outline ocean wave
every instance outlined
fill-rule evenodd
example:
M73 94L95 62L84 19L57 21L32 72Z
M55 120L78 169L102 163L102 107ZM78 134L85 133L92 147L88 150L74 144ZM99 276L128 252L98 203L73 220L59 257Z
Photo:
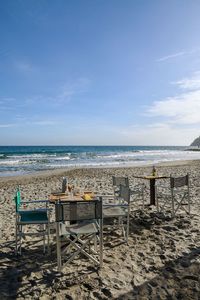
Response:
M4 160L0 161L0 165L16 165L20 163L20 160L10 160L4 161L6 160L2 161Z
M149 164L154 164L159 162L163 162L175 160L179 160L200 159L200 152L186 151L188 152L178 149L171 148L163 149L162 146L160 150L154 147L140 147L140 149L135 151L132 147L65 147L68 149L58 147L58 151L52 147L49 151L49 147L44 153L43 150L34 152L35 148L30 146L30 152L28 153L24 151L23 153L3 153L6 151L1 151L0 158L0 177L7 172L13 175L21 173L25 174L41 170L46 170L50 169L74 167L87 167L125 166L129 166ZM26 146L24 150L27 150Z
M57 157L54 159L58 161L59 160L70 160L71 159L70 156L62 156L61 157Z
M53 154L40 154L36 153L38 154L25 154L15 155L17 154L13 155L7 155L7 159L8 158L24 159L39 158L53 157L57 157L56 156L55 154L51 155Z

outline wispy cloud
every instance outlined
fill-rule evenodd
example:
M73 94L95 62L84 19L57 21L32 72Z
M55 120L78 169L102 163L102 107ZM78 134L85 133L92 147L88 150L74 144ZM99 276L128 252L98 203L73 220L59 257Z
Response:
M25 118L20 118L22 119L16 119L16 123L10 123L4 124L0 124L0 128L8 128L12 127L31 126L35 125L38 126L53 126L57 124L58 124L58 122L53 120L29 120Z
M35 106L39 104L42 112L48 105L48 111L51 111L58 107L64 107L64 105L72 101L74 97L87 92L89 88L91 81L87 78L79 78L73 82L68 82L64 84L59 87L54 91L54 95L45 95L45 94L29 96L23 99L19 99L12 97L0 97L0 113L4 113L5 111L9 111L15 113L15 117L23 111L34 108ZM41 124L42 126L42 121Z
M0 104L2 104L13 103L16 99L13 97L3 97L1 98L0 99Z
M121 130L121 134L128 138L128 137L133 140L138 144L143 144L144 139L146 144L151 144L158 145L162 144L169 145L189 145L195 137L199 135L200 125L200 72L196 72L191 76L172 83L180 88L178 95L165 98L158 101L154 101L150 107L146 111L146 117L151 117L149 124L142 126L133 126Z
M13 123L9 123L7 124L0 124L0 128L5 128L14 127L18 124Z
M48 120L39 120L37 121L33 121L27 122L27 124L32 125L46 126L58 124L57 123L56 121Z
M68 82L63 85L58 93L55 98L56 100L56 102L67 102L71 100L72 96L75 96L73 95L83 93L87 91L90 84L90 80L87 78L80 78L73 82L72 83Z
M180 88L188 90L200 89L200 71L196 72L195 71L194 75L189 78L185 78L181 80L171 83L177 85L180 87Z
M176 126L174 124L160 123L154 123L156 124L151 124L144 126L139 125L122 128L118 128L118 139L126 141L132 141L136 145L189 145L195 137L199 135L199 129L195 127L186 127L188 128Z
M1 97L0 100L0 112L9 111L14 111L17 105L18 107L19 105L19 104L15 98L11 97Z
M33 65L29 62L25 60L18 60L20 61L15 61L14 64L15 70L16 68L19 72L26 73L30 73L34 71L35 69Z
M182 92L178 95L154 102L147 112L149 116L156 117L164 117L168 123L181 124L200 124L200 72L196 72L193 76L181 80L176 83L181 88L186 90L184 93Z
M164 117L168 119L168 122L173 123L171 122L178 124L200 124L200 100L199 102L200 96L200 90L192 92L183 94L182 94L176 97L173 97L169 98L159 101L154 102L152 106L150 107L148 111L149 115L153 116L154 117Z
M174 59L178 57L182 57L190 55L193 55L199 52L200 52L200 48L199 47L189 50L186 51L186 50L181 51L177 52L161 57L156 60L156 62L164 62L169 60L169 61Z
M34 125L39 126L50 126L55 125L61 123L61 121L55 117L54 118L50 116L45 116L42 118L36 115L32 114L32 115L28 117L29 116L23 115L16 115L15 120L16 118L16 122L20 127L21 125L26 126L30 126Z
M67 82L59 87L57 89L54 93L54 95L48 96L43 94L39 95L31 96L26 98L25 103L28 106L35 105L35 103L39 103L44 105L48 103L48 107L53 106L60 106L68 103L76 96L87 92L91 83L91 81L87 78L79 78L73 82Z
M180 51L182 52L179 52L165 56L160 58L155 61L159 62L165 61L178 57L183 56L187 53L184 51Z

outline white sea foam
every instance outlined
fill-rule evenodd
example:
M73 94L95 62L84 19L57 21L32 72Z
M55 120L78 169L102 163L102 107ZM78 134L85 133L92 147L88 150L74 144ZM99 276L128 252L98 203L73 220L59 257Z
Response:
M21 161L19 160L3 160L1 161L0 159L0 165L16 165L20 164Z
M11 158L24 159L40 158L53 157L57 156L56 155L48 154L25 154L21 155L8 155L7 158Z
M33 153L8 155L0 154L1 158L0 161L0 174L11 173L9 174L27 173L39 170L72 167L90 166L94 167L105 166L131 166L148 164L152 164L176 160L187 160L200 159L200 152L165 149L151 149L147 150L142 148L140 151L108 151L110 152L102 151L75 152L49 153ZM4 158L1 157L5 156Z
M72 159L68 156L63 156L59 157L53 158L58 161L59 160L68 160Z

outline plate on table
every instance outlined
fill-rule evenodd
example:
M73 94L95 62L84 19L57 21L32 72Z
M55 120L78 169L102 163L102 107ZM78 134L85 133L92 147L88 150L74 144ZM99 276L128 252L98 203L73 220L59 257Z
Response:
M91 191L84 191L83 195L84 194L85 195L88 194L86 195L94 196L94 193Z
M58 192L52 192L51 195L56 196L67 196L67 194L66 193Z

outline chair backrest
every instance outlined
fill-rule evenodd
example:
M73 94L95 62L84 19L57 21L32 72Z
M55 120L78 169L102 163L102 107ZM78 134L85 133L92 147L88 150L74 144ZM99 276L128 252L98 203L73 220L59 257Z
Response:
M16 193L13 200L15 201L16 209L16 211L17 213L21 204L21 196L19 186L16 191Z
M129 180L128 177L118 177L112 176L113 184L113 186L115 186L119 187L120 185L127 186L128 188L129 184Z
M187 175L179 177L174 177L170 176L170 187L173 188L171 189L185 186L189 186L189 174L187 174Z
M130 190L128 186L120 185L120 189L119 193L120 199L121 197L124 201L125 202L128 204L130 203Z
M56 203L55 208L55 222L74 221L92 220L95 219L102 219L102 200L101 196L99 200L91 200L85 201L87 200L79 201L80 200L76 201L75 200Z

